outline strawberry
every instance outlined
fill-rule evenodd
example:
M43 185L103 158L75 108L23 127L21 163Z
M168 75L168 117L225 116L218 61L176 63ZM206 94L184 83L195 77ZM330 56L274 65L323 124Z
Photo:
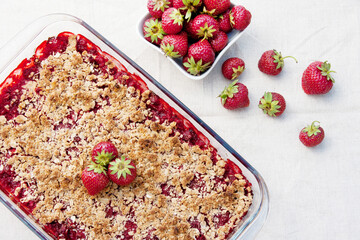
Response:
M250 24L252 15L251 14L246 8L240 5L233 7L230 12L230 20L231 26L235 29L242 31Z
M172 6L171 1L167 0L148 0L147 7L150 14L155 18L161 18L161 17L163 13L166 9L171 7Z
M219 16L220 17L216 20L219 22L219 27L220 31L227 33L231 32L233 29L230 22L230 11L229 8L226 12Z
M101 165L102 166L106 167L111 160L118 157L118 152L116 148L113 143L109 142L101 142L97 144L93 148L91 156L92 157L92 161Z
M95 195L105 188L109 182L109 179L106 173L105 168L99 164L93 163L92 163L84 169L81 176L82 181L87 190L90 195Z
M302 143L306 146L309 147L313 147L319 144L323 141L325 135L322 127L319 126L320 122L316 121L313 121L312 124L305 127L300 131L299 138Z
M211 65L214 62L215 58L215 54L210 44L207 40L201 40L189 46L187 55L185 56L183 60L183 64L185 68L190 74L194 75L198 75L202 72L206 71Z
M215 37L211 38L209 41L213 49L216 53L222 51L220 50L224 49L228 42L228 37L226 33L221 31L219 31Z
M239 77L241 73L245 70L245 64L243 60L239 58L235 57L234 57L226 60L222 65L222 72L225 78L230 79L228 80L233 80Z
M134 163L134 162L123 156L120 157L122 158L118 158L109 163L108 174L110 179L115 183L121 186L124 186L130 184L136 177L136 167Z
M203 0L207 11L209 11L214 15L218 15L224 12L230 8L230 4L231 4L230 0Z
M165 33L168 34L176 34L180 32L182 30L183 26L183 16L178 9L171 7L164 12L162 16L162 27Z
M197 33L195 30L194 26L193 28L194 20L195 19L191 19L189 22L185 22L184 25L184 29L186 33L187 33L189 37L195 40L198 38Z
M194 18L194 20L191 26L192 27L191 32L196 32L197 38L201 38L206 39L214 37L219 31L219 24L215 19L215 18L206 14L200 14Z
M190 20L193 13L196 13L197 9L202 5L202 0L173 0L173 7L174 7L180 10L180 11L184 16L184 18L188 21Z
M325 62L315 61L308 66L304 72L302 78L302 87L305 93L308 94L324 94L330 91L335 81L333 77L332 78L331 73L336 71L331 71L331 64L326 61Z
M179 58L185 56L187 52L188 48L188 40L187 36L185 32L180 33L182 34L176 35L168 35L164 37L162 42L160 46L162 51L168 56L169 56L173 58Z
M279 52L275 50L268 50L263 53L258 63L258 67L260 71L266 74L273 75L277 75L281 72L284 65L284 59L289 57L294 59L297 63L297 61L294 57L290 56L282 57L281 52Z
M247 87L243 84L242 83L238 83L235 79L229 86L225 88L219 96L221 98L221 102L223 106L227 109L232 110L234 109L248 107L250 103L249 100L248 95L248 91Z
M265 114L267 114L272 117L276 117L281 115L284 111L286 107L286 103L284 98L281 94L273 92L265 92L264 96L260 99L258 107L262 109Z
M144 22L143 29L143 33L146 40L157 45L160 45L161 42L165 34L165 33L162 28L161 22L157 19L153 17L151 17Z

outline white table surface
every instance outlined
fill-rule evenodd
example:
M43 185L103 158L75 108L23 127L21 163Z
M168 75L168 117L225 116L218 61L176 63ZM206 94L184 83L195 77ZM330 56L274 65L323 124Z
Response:
M313 239L317 240L342 239L360 239L360 132L360 79L358 71L360 67L360 0L305 0L301 1L287 0L252 0L232 1L236 4L241 4L250 10L253 16L252 22L242 37L228 51L213 72L204 80L194 81L185 77L163 56L145 44L136 34L136 25L138 20L146 11L146 0L136 1L114 0L65 0L59 1L19 0L17 1L1 1L0 14L0 46L4 45L13 36L31 21L43 15L58 12L68 13L82 18L118 47L153 76L217 132L261 173L269 188L271 201L269 215L266 223L256 239L261 240ZM220 67L222 62L233 56L241 57L246 62L246 69L239 80L249 88L250 107L242 110L230 111L223 108L217 96L229 82L222 77ZM331 92L323 96L307 96L301 88L301 76L306 67L314 60L328 60L337 72L334 76L336 81ZM278 77L268 77L257 69L257 62L263 51L276 48L285 55L295 56L299 61L298 65L290 59L286 60L283 72ZM4 207L0 204L0 239L38 239L31 231ZM265 91L276 91L282 94L287 101L287 109L281 117L274 119L263 114L257 106L258 100ZM322 144L315 148L309 149L302 145L298 138L299 131L314 120L319 120L325 130L326 136Z

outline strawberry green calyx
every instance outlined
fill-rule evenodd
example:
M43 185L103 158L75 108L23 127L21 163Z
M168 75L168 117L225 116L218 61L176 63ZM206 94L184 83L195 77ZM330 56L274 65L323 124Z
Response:
M314 135L315 136L322 131L319 129L320 125L319 126L320 122L318 121L313 121L311 125L309 125L302 130L303 132L308 133L306 134L310 137Z
M233 98L234 94L238 92L238 86L235 84L239 81L238 80L234 80L229 86L225 87L225 88L222 92L218 97L220 97L223 105L226 103L227 98Z
M196 12L198 5L199 7L200 1L201 0L183 0L184 7L180 8L180 10L186 10L186 13L184 18L188 21L190 21L192 14L192 13Z
M131 165L130 166L131 160L127 160L123 155L121 158L118 158L114 161L109 164L109 170L110 170L112 175L116 174L117 178L120 179L121 177L126 178L127 175L132 175L131 171L128 169L132 169L135 168L135 167Z
M161 10L163 13L167 7L168 8L169 8L170 2L166 0L156 0L154 1L154 5L153 9L156 11Z
M260 104L258 105L260 109L262 109L264 113L269 115L270 116L276 116L275 114L281 111L277 110L281 108L281 107L282 106L278 105L279 101L273 101L272 93L270 92L265 92L264 95L264 97L260 99Z
M201 13L202 14L206 14L210 16L215 17L214 12L215 14L216 9L209 10L208 11L204 5L203 10Z
M154 20L150 20L149 22L145 23L145 29L144 29L146 33L145 37L150 37L152 42L157 42L159 38L160 39L164 39L163 38L165 34L165 33L162 28L161 24L162 23L158 21L158 19Z
M107 166L111 160L115 157L112 153L108 152L107 152L104 150L100 151L102 152L98 152L97 156L95 156L96 163L102 166Z
M337 72L329 70L331 69L331 64L326 61L322 63L320 67L318 66L317 68L322 71L321 72L322 76L324 76L328 79L327 80L334 82L333 83L336 81L334 79L331 75L332 72L335 73Z
M166 45L161 45L161 49L162 49L166 56L169 56L173 58L178 58L182 56L178 54L180 53L178 52L174 52L174 50L175 46L171 44L167 43Z
M211 66L211 62L210 62L203 64L203 62L201 58L199 61L195 62L195 60L193 57L189 57L191 58L188 58L187 62L184 62L184 66L186 67L188 72L193 75L198 75L206 70Z
M217 31L217 30L212 27L214 26L208 26L208 23L205 23L203 27L199 27L201 28L197 31L197 35L200 37L203 36L203 39L208 39L213 37L213 33Z
M236 68L232 68L233 72L232 76L232 80L236 79L244 70L244 66L239 66Z
M233 15L230 13L232 12L231 10L229 15L230 19L230 23L232 27L235 25L235 19Z
M284 64L284 59L287 58L291 58L295 60L296 62L297 63L298 63L297 59L294 57L290 56L282 57L281 52L277 52L276 50L272 50L274 51L274 55L272 56L274 59L274 63L278 63L276 69L283 68Z
M175 9L175 10L171 12L169 16L173 21L174 24L178 24L180 26L184 25L183 24L183 20L184 20L183 16L179 10L177 9Z
M94 171L96 173L102 173L106 175L107 175L106 170L107 169L103 166L99 164L93 162L88 166L87 171L91 172L89 171Z

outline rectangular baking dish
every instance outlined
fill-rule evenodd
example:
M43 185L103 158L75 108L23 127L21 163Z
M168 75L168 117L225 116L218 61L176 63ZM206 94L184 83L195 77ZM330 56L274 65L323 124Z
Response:
M266 220L269 208L269 199L267 187L261 175L214 131L179 100L126 55L85 22L80 19L70 15L62 14L51 14L40 18L33 22L20 32L8 43L4 47L0 49L0 85L17 65L24 59L32 56L36 47L43 41L64 31L69 31L77 34L81 34L93 42L103 50L113 56L118 60L127 68L129 72L139 75L146 83L150 89L162 98L172 107L186 118L201 132L209 139L211 144L217 149L219 154L224 158L229 159L239 166L243 174L249 181L252 185L253 197L253 202L247 214L229 238L231 240L235 240L254 239ZM22 211L7 195L0 191L0 201L12 212L30 229L41 239L53 239L33 219Z

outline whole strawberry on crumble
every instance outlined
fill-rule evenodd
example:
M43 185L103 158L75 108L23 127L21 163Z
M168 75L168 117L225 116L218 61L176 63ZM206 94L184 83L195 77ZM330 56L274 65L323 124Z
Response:
M31 58L23 60L19 65L0 86L0 188L28 214L40 224L47 233L55 239L226 239L241 222L252 202L251 185L236 164L221 157L206 137L162 99L150 90L139 76L129 73L122 64L81 35L64 32L41 43ZM86 167L90 164L100 164L90 160L93 147L105 139L110 139L117 149L118 156L125 156L136 164L136 176L131 184L121 186L104 178L105 174L96 176ZM102 186L89 193L82 181L82 174L85 169L83 180L102 179Z

